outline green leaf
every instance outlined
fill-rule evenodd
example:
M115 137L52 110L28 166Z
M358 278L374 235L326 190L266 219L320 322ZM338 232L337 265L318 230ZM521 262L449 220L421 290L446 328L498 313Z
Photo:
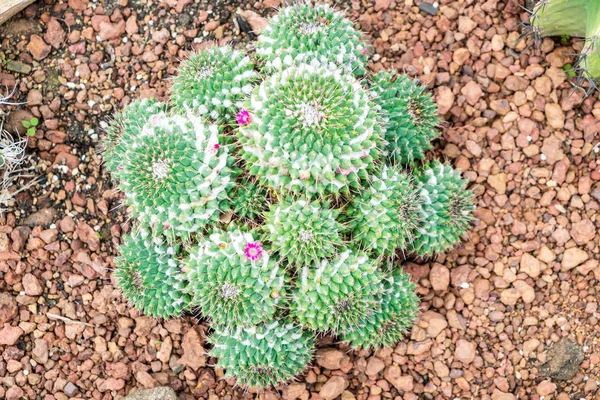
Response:
M21 121L23 126L26 128L30 128L31 126L31 125L30 121L22 120L24 121Z
M27 135L30 136L34 136L36 133L36 129L32 127L31 127L27 129Z
M29 121L32 127L33 126L37 126L39 122L38 118L34 117Z

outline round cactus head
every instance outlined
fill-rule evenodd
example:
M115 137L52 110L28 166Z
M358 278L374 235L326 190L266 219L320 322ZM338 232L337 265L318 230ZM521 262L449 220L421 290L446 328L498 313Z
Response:
M197 246L190 251L190 257L185 263L191 290L194 294L192 305L200 306L203 314L211 318L216 324L242 326L257 324L271 319L276 311L285 301L285 276L282 269L270 259L268 254L250 233L245 233L234 229L228 232L216 232L199 242Z
M122 160L119 166L120 189L126 194L125 204L132 207L132 215L138 218L142 226L149 227L155 235L165 234L171 239L178 236L187 236L198 231L211 221L218 220L220 210L228 210L228 191L232 185L232 173L229 167L232 163L227 147L219 145L220 137L218 128L213 125L205 125L201 118L190 116L170 116L163 113L151 116L141 130L127 142L123 149Z
M367 55L366 49L361 42L361 35L343 15L335 11L327 5L298 4L283 9L269 21L269 25L262 31L257 44L257 54L264 62L266 70L270 72L287 68L293 64L306 63L316 59L320 62L332 62L349 72L354 73L357 77L365 74Z
M250 93L258 76L249 57L240 51L234 50L227 46L214 47L191 54L189 58L181 63L178 74L174 79L171 100L175 111L182 113L189 112L210 118L215 121L223 121L227 123L234 123L237 111L243 102L244 97Z
M375 102L382 108L382 115L386 121L385 128L386 152L391 163L409 165L423 158L426 151L432 148L431 141L439 135L437 128L439 121L437 114L437 109L431 95L425 87L403 75L393 74L383 71L374 75L371 87L372 92L375 96Z
M375 256L392 256L396 249L404 249L412 242L415 230L420 224L421 217L419 211L422 200L410 177L397 169L383 166L379 174L371 178L371 186L354 198L347 211L348 226L352 233L353 239L361 248L372 251Z
M460 172L447 165L443 164L438 161L434 161L417 173L419 192L423 200L420 211L421 217L421 223L415 233L415 238L412 244L412 249L420 256L432 255L446 250L458 243L465 234L472 219L472 213L475 208L472 201L474 194L467 188L467 181L461 178Z
M310 362L314 351L314 339L312 335L303 331L284 319L247 328L228 326L217 326L213 335L207 340L214 345L210 355L219 359L217 366L225 370L225 377L235 377L238 384L245 387L262 388L273 387L291 380L303 372Z
M105 130L105 136L102 143L102 149L104 153L105 164L110 172L117 178L119 177L119 167L122 162L122 158L126 151L130 141L134 140L148 120L153 115L166 111L167 105L152 99L143 99L141 100L136 100L124 107L122 111L116 114Z
M373 160L378 157L377 145L380 141L381 129L378 123L375 106L357 80L334 67L314 63L310 65L305 64L278 72L268 78L254 91L248 104L248 109L251 123L239 126L239 138L242 145L241 151L251 174L258 176L265 184L277 190L314 195L348 193L350 188L359 188L361 179L367 179L367 172L373 168Z
M190 299L187 293L187 281L176 258L177 248L151 240L146 233L142 232L138 234L125 236L122 244L119 248L121 255L115 258L116 269L114 273L117 285L122 291L125 298L137 309L147 315L154 317L167 318L180 316L183 310L189 306Z
M356 326L363 317L370 314L377 308L378 296L383 290L382 275L375 262L362 253L354 253L347 251L340 254L332 260L323 260L315 268L304 267L297 281L297 286L293 293L290 307L292 314L302 326L317 331L330 331L336 333L342 333Z
M287 199L280 203L272 206L270 212L266 214L265 227L267 231L267 240L272 243L271 249L276 252L292 266L299 269L306 265L310 266L325 258L331 258L343 244L341 234L343 226L335 220L340 211L330 209L328 204L315 201L311 202L303 200L294 201Z
M378 349L385 346L393 346L404 336L414 323L417 317L419 300L414 290L416 286L411 282L408 274L403 273L401 269L397 268L389 276L384 279L384 290L377 307L373 312L362 319L356 327L345 332L342 339L355 348L373 348Z

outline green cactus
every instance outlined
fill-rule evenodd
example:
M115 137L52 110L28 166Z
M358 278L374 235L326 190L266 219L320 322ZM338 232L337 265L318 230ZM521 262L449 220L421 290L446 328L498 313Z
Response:
M224 325L245 326L254 325L270 320L278 307L282 307L285 300L285 277L282 270L269 257L268 253L262 250L262 245L255 241L251 233L243 233L237 229L229 232L214 232L190 251L190 257L185 263L191 292L195 294L191 304L200 306L203 314L209 317L217 324ZM256 254L248 253L255 250Z
M314 65L302 65L277 72L265 80L253 93L248 103L249 123L240 126L238 136L242 146L241 152L251 174L258 176L261 181L275 190L313 195L349 193L350 188L360 188L361 179L366 179L379 153L377 146L380 142L381 131L375 106L357 80L332 66Z
M386 153L391 164L413 165L416 161L424 158L426 151L432 148L431 141L440 135L437 129L439 122L436 106L431 95L424 86L404 75L394 74L382 71L373 76L371 87L375 102L381 107L383 116L386 120L385 127Z
M355 348L377 348L394 345L409 330L417 315L418 299L408 278L394 263L400 254L430 255L453 246L463 237L470 224L473 196L459 172L436 161L415 172L437 132L438 119L433 101L425 88L401 75L380 72L371 79L356 79L365 72L366 54L353 25L327 6L298 5L284 8L263 32L257 46L257 67L241 51L215 47L194 54L182 64L173 86L171 100L165 104L150 100L134 102L114 118L107 131L105 162L124 194L124 202L139 234L125 240L114 276L125 297L141 311L152 316L173 317L185 310L198 311L211 322L212 353L227 378L235 376L240 386L262 388L276 386L300 375L311 361L315 341L312 335L331 331Z
M234 212L238 218L244 221L248 221L261 220L264 214L268 209L270 198L269 194L266 188L265 188L253 180L242 177L235 187L231 195L230 199L232 206Z
M187 292L187 281L177 260L178 246L172 246L152 240L144 231L137 234L125 236L122 245L118 248L121 255L115 258L116 269L114 273L118 287L123 291L123 296L137 309L147 315L159 318L167 318L180 316L183 310L189 307L190 298Z
M311 202L303 200L294 201L287 199L278 204L272 206L270 212L266 214L265 228L267 232L267 238L271 244L271 249L276 252L291 265L299 269L306 265L311 265L325 258L331 258L343 244L341 234L344 228L336 219L340 211L331 209L328 203L323 203L316 201Z
M225 370L225 377L236 377L237 384L246 387L257 387L262 388L274 386L287 382L303 372L308 366L313 356L315 342L313 336L303 331L287 320L283 319L247 328L228 326L217 326L214 333L207 340L214 345L209 355L218 358L217 366Z
M590 82L589 90L598 88L597 83L600 79L600 1L596 0L540 0L535 7L530 18L531 34L536 39L548 36L568 36L585 38L585 44L581 52L577 66L580 81L585 80Z
M151 116L163 112L167 111L167 105L159 102L154 99L144 99L134 101L125 107L121 112L116 114L105 130L106 133L102 144L102 148L104 155L105 164L114 177L118 178L123 155L126 154L129 144L138 134Z
M395 269L390 275L384 279L384 290L377 307L373 312L362 319L356 327L345 332L342 339L355 348L371 348L378 349L385 346L392 346L400 340L408 331L416 320L418 312L418 298L415 293L415 285L411 282L408 274L403 273L401 269Z
M291 313L302 326L315 331L329 331L339 334L345 332L358 324L362 317L371 313L377 308L377 296L383 292L383 274L377 267L377 263L370 259L363 253L353 253L349 250L340 254L332 260L323 260L312 268L304 266L297 280L297 286L292 294L292 298L290 306Z
M224 45L224 47L214 47L194 53L186 60L181 63L178 74L173 81L171 102L175 111L181 113L189 112L208 117L214 121L231 123L235 121L234 117L238 110L242 106L243 100L251 91L258 77L250 58L241 52Z
M471 191L466 189L467 182L461 178L460 172L437 161L433 161L416 175L419 183L419 192L423 200L421 207L421 224L415 232L415 238L411 247L419 256L426 256L445 251L457 244L466 233L472 219L472 213L475 208L472 200L474 195Z
M280 13L272 18L268 26L262 31L256 46L257 55L264 61L264 67L269 73L303 63L310 63L314 60L321 62L333 62L348 72L352 72L357 76L365 75L367 55L366 48L361 42L361 35L343 15L333 10L327 5L298 4L282 9Z
M408 247L413 239L415 229L420 225L420 205L422 201L409 176L392 167L384 166L379 174L372 177L371 186L355 197L347 210L348 226L352 233L354 242L363 249L372 251L375 256L392 255L396 249L403 249Z
M151 116L141 130L129 140L121 155L119 169L120 187L127 195L125 204L132 207L132 216L136 217L142 225L151 229L154 235L167 235L171 240L178 236L188 237L190 233L195 233L212 221L218 221L219 211L228 208L228 192L232 185L232 172L229 166L234 162L228 152L228 147L219 145L220 137L218 128L213 125L207 125L198 117L169 116L163 113Z

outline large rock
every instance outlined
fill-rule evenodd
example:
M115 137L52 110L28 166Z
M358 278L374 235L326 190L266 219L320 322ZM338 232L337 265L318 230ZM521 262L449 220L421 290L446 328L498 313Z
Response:
M202 341L200 336L196 329L192 326L184 335L182 344L183 356L179 359L178 363L187 366L194 370L198 370L198 368L206 366L206 353L202 345Z
M326 400L332 400L336 398L341 395L347 385L346 381L343 377L339 376L333 376L324 384L319 393L320 397Z
M25 219L24 224L31 227L40 226L45 226L50 224L54 219L56 215L56 210L53 208L44 208L30 215Z
M323 349L319 349L316 354L316 360L317 364L324 368L331 370L335 370L340 369L342 360L344 359L345 355L342 351L332 348L327 348Z
M573 247L566 250L563 254L563 258L561 264L562 270L565 271L571 270L589 259L589 256L587 252L577 247Z
M21 328L13 326L6 324L0 331L0 345L6 345L11 346L17 343L17 342L24 332Z
M18 308L17 303L14 297L7 293L0 293L0 325L2 325L10 320L16 316L18 312Z
M158 387L150 389L143 390L130 394L122 400L177 400L177 396L175 392L172 388L168 387Z
M563 337L560 341L552 345L547 354L545 363L540 366L540 372L542 376L559 380L567 380L576 375L579 370L580 365L584 359L584 353L582 348L572 339L568 337Z

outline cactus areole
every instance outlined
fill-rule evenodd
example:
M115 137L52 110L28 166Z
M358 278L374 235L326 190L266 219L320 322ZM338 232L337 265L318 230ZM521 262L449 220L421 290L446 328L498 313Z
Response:
M188 310L207 317L214 328L208 339L220 367L244 387L267 387L280 385L301 374L313 359L316 334L331 333L354 348L378 348L396 344L414 323L419 305L414 286L398 264L407 254L425 258L458 245L468 229L473 209L472 196L458 170L436 161L423 161L438 131L435 105L426 89L407 77L390 73L367 74L365 48L352 24L328 6L296 5L283 9L262 33L252 56L228 47L215 47L192 54L178 69L169 104L150 100L134 101L117 115L107 129L104 154L106 165L124 193L124 203L135 224L123 241L114 274L123 295L137 310L154 317L173 318Z

